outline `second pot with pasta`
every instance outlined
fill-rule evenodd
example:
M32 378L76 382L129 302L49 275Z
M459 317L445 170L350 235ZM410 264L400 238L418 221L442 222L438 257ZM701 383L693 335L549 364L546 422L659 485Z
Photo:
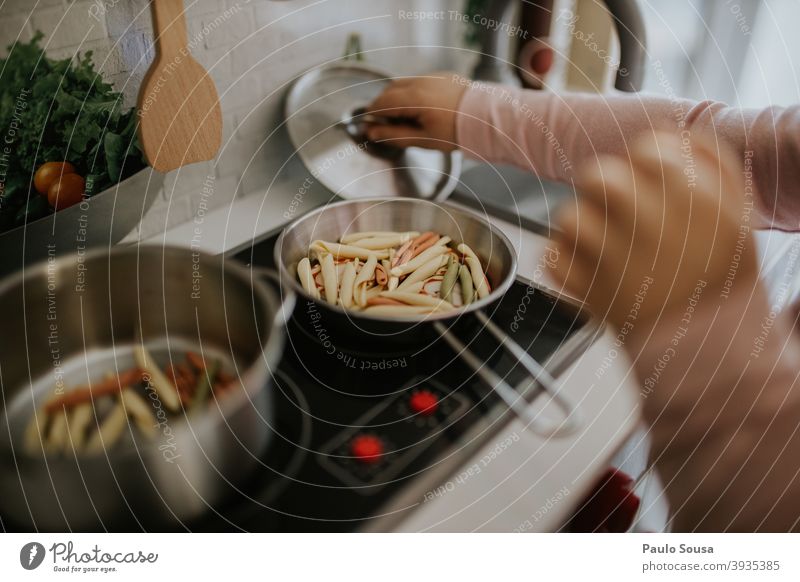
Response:
M294 303L289 293L282 304L278 292L236 262L186 249L143 246L76 254L34 266L0 284L0 297L6 309L5 329L0 339L0 366L3 395L0 486L0 508L10 524L40 530L171 529L202 515L242 483L259 461L273 435L272 371L277 367L285 339L285 315Z

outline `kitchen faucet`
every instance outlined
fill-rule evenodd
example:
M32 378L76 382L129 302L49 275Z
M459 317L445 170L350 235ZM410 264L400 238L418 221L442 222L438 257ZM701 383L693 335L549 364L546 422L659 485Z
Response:
M644 21L637 0L603 0L615 25L620 47L620 56L615 85L616 89L629 92L639 91L643 83L645 68L646 45ZM520 85L520 81L511 64L517 61L511 55L510 37L499 27L484 27L479 34L480 50L480 59L473 71L473 77L480 80L516 85ZM509 23L514 16L516 2L512 0L488 0L485 16L490 22L498 22Z

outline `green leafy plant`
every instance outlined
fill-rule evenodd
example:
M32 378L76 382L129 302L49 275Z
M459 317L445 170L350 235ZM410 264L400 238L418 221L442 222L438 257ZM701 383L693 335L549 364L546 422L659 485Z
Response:
M39 45L42 35L38 32L29 43L16 43L8 48L8 57L0 60L0 232L53 212L46 201L33 187L33 176L39 166L47 161L67 161L74 165L78 173L86 178L86 196L97 194L143 168L146 164L136 136L137 117L133 108L123 108L122 96L95 71L89 52L76 59L53 60L47 57Z

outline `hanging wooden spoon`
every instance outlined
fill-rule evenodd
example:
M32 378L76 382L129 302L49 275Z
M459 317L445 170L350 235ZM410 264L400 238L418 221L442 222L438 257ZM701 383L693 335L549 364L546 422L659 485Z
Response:
M184 12L183 0L153 0L151 4L157 55L146 75L138 96L138 106L140 118L139 136L144 153L152 168L166 172L191 163L213 159L220 147L222 135L222 118L217 90L208 73L190 54Z

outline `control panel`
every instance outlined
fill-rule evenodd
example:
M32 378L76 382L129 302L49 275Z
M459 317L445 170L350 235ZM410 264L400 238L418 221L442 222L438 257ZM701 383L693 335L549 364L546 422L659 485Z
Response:
M322 447L320 461L324 468L344 483L364 495L375 494L425 451L436 439L436 435L445 430L469 410L470 400L462 394L447 389L433 380L418 377L413 379L393 397L387 398L356 420L350 428L346 429Z

